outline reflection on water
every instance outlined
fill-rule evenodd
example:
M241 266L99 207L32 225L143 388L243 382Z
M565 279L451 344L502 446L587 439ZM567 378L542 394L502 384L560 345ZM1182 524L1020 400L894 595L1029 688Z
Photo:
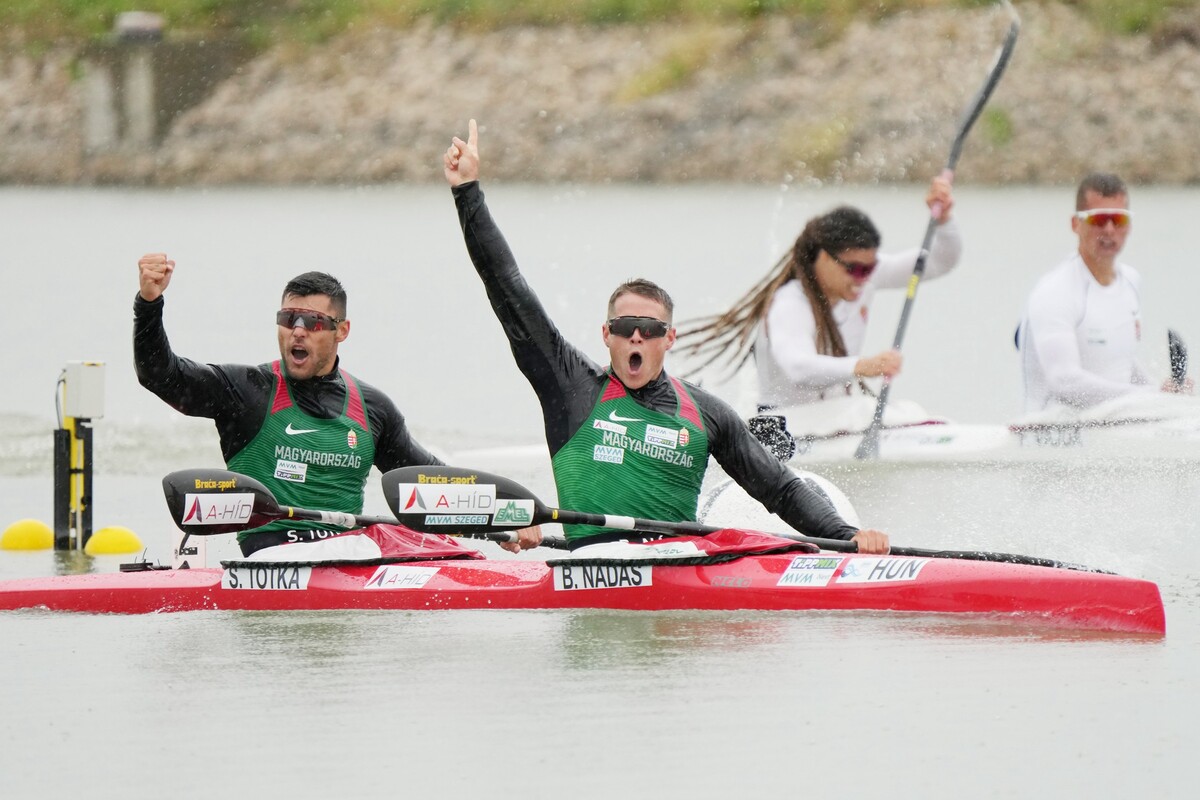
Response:
M757 661L787 652L797 667L811 664L810 647L867 638L872 641L943 646L956 641L987 648L998 643L1026 642L1057 645L1124 642L1148 645L1161 644L1164 638L1156 635L1064 629L1049 621L1000 615L923 614L879 611L729 612L638 612L587 610L570 612L562 628L562 664L567 670L580 673L669 669L676 663L708 662L730 666L741 660ZM797 641L807 642L805 647L795 648Z
M628 796L670 796L670 786L697 777L697 753L720 752L720 759L703 765L704 784L724 796L786 796L795 781L786 759L761 761L762 749L783 743L798 752L871 736L880 770L854 774L861 796L894 796L896 782L924 788L916 796L939 796L941 780L973 786L984 752L1011 761L1026 751L1030 730L1046 728L1036 752L1068 772L1054 796L1106 796L1105 783L1124 780L1129 769L1198 744L1189 709L1166 700L1194 689L1195 662L1186 640L1161 640L1045 630L1027 624L888 613L771 612L453 611L421 612L326 611L320 612L206 612L120 617L27 612L0 615L0 663L6 712L25 721L0 728L0 766L6 774L6 796L97 796L94 785L122 786L122 798L159 797L161 785L126 784L130 757L140 762L202 765L244 788L305 796L325 779L357 798L395 796L379 789L380 764L403 774L404 791L459 796L536 796L611 797L615 764L626 784L656 789ZM72 753L72 769L32 774L20 765L41 762L66 736L90 744ZM1149 796L1170 797L1170 768L1144 774L1139 785ZM209 796L211 782L184 782L170 794L183 798ZM834 746L826 760L843 774L856 763ZM1106 752L1104 764L1074 762L1080 752ZM997 786L1023 787L1013 773ZM751 775L725 764L756 764ZM665 755L665 742L688 757Z
M81 550L72 550L60 551L54 550L55 574L61 575L84 574L94 572L96 565L96 559Z
M979 644L989 640L1006 642L1013 641L1060 644L1074 644L1126 642L1142 646L1161 645L1166 640L1158 634L1136 633L1090 630L1064 629L1051 620L1041 621L1031 618L1018 619L1003 615L990 616L950 615L910 615L903 624L905 632L922 639L940 639L944 640L963 639Z
M785 620L773 615L746 616L727 612L664 612L584 610L570 612L562 631L562 659L566 669L582 671L607 670L618 664L631 669L658 667L699 652L709 655L739 653L779 640Z
M238 646L247 658L284 658L302 663L310 667L323 665L334 670L339 664L354 659L363 642L367 629L350 611L317 611L287 613L261 612L232 612L225 632L238 640ZM404 624L401 618L395 624Z

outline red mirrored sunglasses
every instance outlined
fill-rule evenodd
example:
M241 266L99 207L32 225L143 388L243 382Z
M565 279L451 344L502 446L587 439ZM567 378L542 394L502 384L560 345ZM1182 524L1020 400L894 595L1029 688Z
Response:
M864 280L870 277L873 273L878 265L878 261L866 263L860 262L847 262L830 253L830 257L847 271L853 279Z
M310 309L285 308L278 310L276 318L277 324L289 329L299 325L303 327L309 332L320 332L334 329L345 318L336 318Z
M1075 217L1094 227L1106 227L1110 222L1117 228L1126 228L1131 222L1133 213L1124 209L1093 209L1076 212Z

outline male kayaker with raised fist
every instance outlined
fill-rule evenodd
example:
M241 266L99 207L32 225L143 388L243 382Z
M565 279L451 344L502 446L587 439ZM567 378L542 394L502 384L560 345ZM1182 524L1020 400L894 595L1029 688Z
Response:
M663 362L677 335L672 323L673 304L667 293L649 280L631 280L617 287L610 298L601 334L612 359L607 368L595 363L563 337L519 271L514 256L489 213L479 183L478 125L471 119L467 142L455 136L443 157L444 175L452 188L467 248L512 348L516 362L533 387L541 403L560 507L578 511L675 521L695 520L699 493L710 454L753 497L805 535L856 541L862 553L887 553L888 537L880 531L856 529L840 517L833 505L766 450L730 406L712 395L665 373ZM563 526L572 549L635 538L628 533L582 526Z
M341 369L337 348L350 334L346 291L336 277L320 272L307 272L287 282L276 318L280 360L255 366L201 364L173 353L163 323L164 295L176 265L165 253L150 253L139 259L140 289L135 299L134 359L140 383L183 414L214 419L227 467L263 482L285 505L359 514L363 507L365 482L372 464L384 472L401 466L436 465L443 463L411 437L403 415L384 393ZM281 520L237 536L244 555L283 560L352 559L379 555L367 538L324 529L319 522ZM541 541L540 528L519 531L520 548L536 547Z

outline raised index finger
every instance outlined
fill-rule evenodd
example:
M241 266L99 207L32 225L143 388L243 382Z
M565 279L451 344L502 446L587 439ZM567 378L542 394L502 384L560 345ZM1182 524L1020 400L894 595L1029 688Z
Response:
M477 124L475 119L469 119L469 128L468 145L473 148L477 148L478 132Z

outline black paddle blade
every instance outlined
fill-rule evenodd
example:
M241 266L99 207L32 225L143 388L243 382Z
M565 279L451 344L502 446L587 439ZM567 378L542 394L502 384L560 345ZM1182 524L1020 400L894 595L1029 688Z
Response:
M748 420L748 427L757 440L762 444L781 462L788 462L795 454L797 447L795 438L786 430L786 417L779 415L760 414Z
M1171 377L1173 383L1178 387L1182 387L1186 381L1188 365L1188 359L1186 347L1181 337L1174 330L1168 329L1168 341Z
M475 534L513 530L553 520L551 512L528 490L507 478L474 470L440 466L420 466L394 469L383 475L382 486L386 501L400 523L414 530L428 533Z
M983 110L986 104L999 82L1009 62L1018 37L1021 25L1020 17L1009 0L1004 0L1004 4L1011 18L1009 30L983 85L964 111L960 120L957 134L947 161L946 169L953 172L961 154L966 137Z
M211 535L242 531L266 524L281 515L281 511L273 495L267 487L251 478L231 471L216 469L193 469L173 472L164 477L162 482L165 496L173 521L181 530L191 535Z

